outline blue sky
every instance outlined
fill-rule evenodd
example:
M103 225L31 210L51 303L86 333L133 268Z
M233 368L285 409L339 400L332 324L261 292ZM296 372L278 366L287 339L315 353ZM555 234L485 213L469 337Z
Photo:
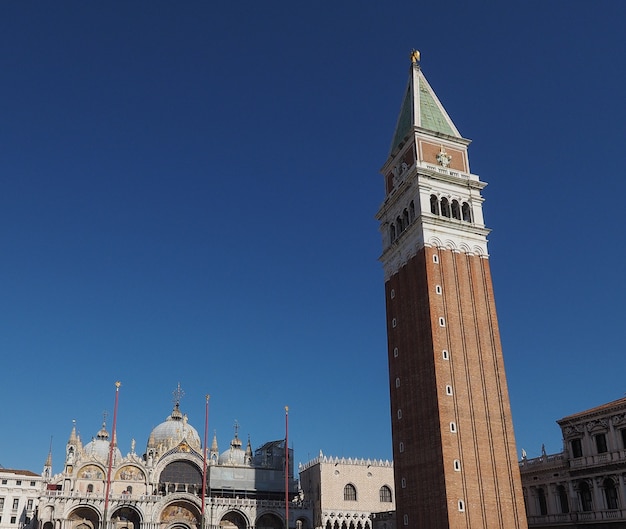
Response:
M127 454L133 437L142 453L151 430L172 411L172 392L179 381L185 393L181 406L202 436L205 394L210 394L209 431L216 431L221 451L227 448L236 419L255 447L284 435L284 405L290 406L290 440L299 463L318 455L391 458L381 246L375 214L384 196L379 169L386 159L408 74L410 49L421 49L423 71L462 134L471 139L471 169L490 185L484 191L493 275L518 447L533 456L562 449L555 419L624 396L625 213L626 180L622 162L626 135L624 36L626 5L620 2L368 2L348 0L340 2L36 2L0 4L0 183L0 350L1 356L0 465L41 471L52 438L54 472L60 472L73 419L85 443L98 432L106 409L110 430L116 379L121 381L118 429L120 449Z

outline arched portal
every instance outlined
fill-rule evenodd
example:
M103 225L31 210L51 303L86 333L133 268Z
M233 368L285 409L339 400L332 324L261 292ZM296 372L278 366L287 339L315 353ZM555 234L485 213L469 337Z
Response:
M161 524L165 525L170 529L191 529L201 526L200 513L197 507L192 503L185 501L176 501L164 508L161 514L160 519Z
M219 527L225 529L247 529L247 524L245 519L241 513L233 511L230 511L224 515L220 521Z
M141 521L141 518L138 512L129 507L125 506L115 510L112 514L111 517L112 526L116 529L139 529Z
M100 525L100 514L94 509L89 507L81 506L71 512L68 518L69 524L69 528L74 529L99 529Z
M258 518L255 525L257 529L283 529L284 525L282 520L276 515L271 513L265 513Z

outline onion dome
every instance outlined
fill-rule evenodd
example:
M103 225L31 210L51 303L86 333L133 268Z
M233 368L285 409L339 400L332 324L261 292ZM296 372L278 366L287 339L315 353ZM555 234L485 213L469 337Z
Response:
M187 416L180 411L179 404L176 403L171 415L163 422L154 428L150 435L148 443L148 448L156 448L161 455L168 450L178 445L184 440L189 446L197 451L201 451L201 444L200 437L196 429L188 423Z
M109 434L106 429L106 425L103 421L102 427L95 438L85 445L83 449L83 454L87 457L94 456L98 459L104 461L108 460L110 448ZM114 461L122 459L121 451L115 446L114 453Z

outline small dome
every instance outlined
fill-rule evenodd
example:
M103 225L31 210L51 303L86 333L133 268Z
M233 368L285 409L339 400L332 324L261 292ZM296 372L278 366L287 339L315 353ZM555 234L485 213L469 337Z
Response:
M148 447L152 447L157 448L161 454L178 445L184 440L188 443L190 447L201 452L201 444L200 437L196 429L188 423L187 416L182 414L177 403L174 408L171 415L162 423L155 427L152 431L149 438Z
M87 457L94 456L100 460L107 461L109 456L110 447L109 434L106 429L104 422L101 429L98 433L99 434L83 447L83 452ZM122 459L121 451L116 447L114 450L114 461Z
M235 438L231 441L229 449L220 454L218 461L219 465L248 466L251 460L248 450L244 451L242 448L242 442L235 433Z

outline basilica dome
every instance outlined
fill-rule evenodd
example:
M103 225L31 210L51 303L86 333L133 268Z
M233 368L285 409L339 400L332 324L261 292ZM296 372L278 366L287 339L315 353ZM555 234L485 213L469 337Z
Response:
M148 443L148 447L156 447L161 454L185 441L189 446L197 451L201 451L201 444L200 437L196 429L188 423L187 416L181 413L178 402L174 408L170 416L163 422L154 428L151 433Z
M110 447L109 434L106 429L104 422L102 427L95 438L85 445L82 451L86 457L93 456L102 461L107 461L109 456ZM122 457L121 451L115 446L114 453L114 461L119 461Z
M245 451L242 448L242 442L235 433L235 438L231 441L229 449L221 453L218 460L218 465L235 466L245 466L250 465L252 457L252 452L249 440L248 445Z

